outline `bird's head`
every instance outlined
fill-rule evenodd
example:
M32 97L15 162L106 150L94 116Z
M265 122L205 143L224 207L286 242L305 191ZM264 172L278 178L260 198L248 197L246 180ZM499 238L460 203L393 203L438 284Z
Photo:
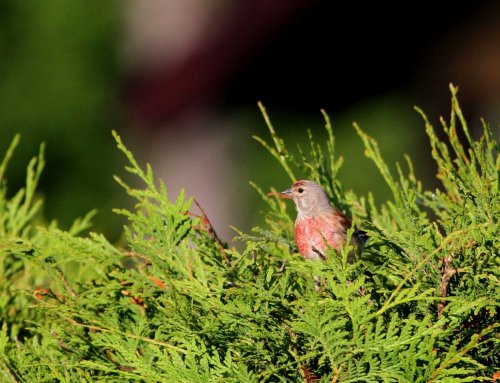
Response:
M299 180L288 189L278 194L282 198L292 199L297 207L299 217L309 217L319 215L332 209L325 191L316 183L310 180Z

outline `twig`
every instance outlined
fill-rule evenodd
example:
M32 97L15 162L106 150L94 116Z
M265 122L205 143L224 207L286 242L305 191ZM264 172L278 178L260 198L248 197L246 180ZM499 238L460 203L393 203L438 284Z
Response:
M62 281L62 282L66 289L72 297L74 299L76 299L77 295L75 291L72 289L63 273L62 272L59 268L55 267L56 272L58 273Z
M146 337L141 336L129 333L116 330L112 330L89 324L81 323L70 317L64 315L58 311L54 310L55 313L60 315L64 319L76 326L86 328L92 331L98 331L106 333L116 333L121 335L125 337L129 337L134 339L161 346L172 349L183 354L187 354L187 350L178 347L165 342L160 341ZM54 307L48 304L46 305L52 308Z
M447 295L447 290L450 278L456 273L456 270L452 268L451 263L453 259L452 255L448 255L444 260L444 267L443 272L441 277L440 290L440 294L442 298L441 302L438 303L437 310L438 319L440 319L446 304L445 299Z
M277 159L287 173L291 179L295 181L297 179L292 171L289 166L286 158L287 154L283 140L278 136L274 128L263 104L259 100L258 105L260 109L275 145L275 148L270 147L264 140L257 136L253 136L253 138L263 145L269 152L273 156Z
M429 381L427 382L433 382L435 377L440 376L441 372L450 366L459 362L463 356L480 343L482 338L491 331L496 331L500 323L494 323L483 329L480 333L476 333L471 336L471 340L463 347L459 350L455 352L453 356L443 360L439 366L439 367L435 369Z
M196 204L201 213L202 217L202 222L205 224L207 231L212 237L215 241L219 247L223 256L225 262L227 266L231 266L231 262L226 252L225 246L218 236L211 223L207 215L204 210L199 203L194 197L193 199L194 203Z
M17 383L19 382L14 375L10 368L6 362L2 360L2 364L4 365L4 370L7 375L8 375L12 382Z
M437 253L443 249L447 244L457 237L467 232L473 228L485 227L483 226L487 225L483 223L469 227L468 229L460 230L451 233L444 239L440 245L436 248L427 256L414 267L405 277L402 281L391 294L384 304L374 315L377 316L382 314L389 308L390 304L397 294L409 279L433 257Z
M336 370L335 368L335 374L332 379L331 383L337 383L341 372L343 367L342 363Z

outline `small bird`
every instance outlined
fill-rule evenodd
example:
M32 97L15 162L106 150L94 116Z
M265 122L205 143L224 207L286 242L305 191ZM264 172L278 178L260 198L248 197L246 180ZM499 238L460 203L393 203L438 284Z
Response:
M300 254L307 259L318 259L322 260L326 259L325 255L325 251L327 244L335 250L339 251L346 241L346 235L347 231L351 226L351 220L331 205L325 192L318 184L310 180L299 180L293 184L290 188L277 194L282 198L292 199L296 205L298 213L295 221L294 232L294 237ZM351 238L351 244L355 246L358 254L362 252L367 236L365 232L360 230L356 230ZM354 254L350 254L349 258L351 261Z

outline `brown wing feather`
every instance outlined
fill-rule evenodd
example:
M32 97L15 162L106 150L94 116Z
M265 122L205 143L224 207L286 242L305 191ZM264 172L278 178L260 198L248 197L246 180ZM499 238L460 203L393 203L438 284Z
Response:
M352 223L352 221L345 215L341 212L337 210L336 209L333 213L334 216L338 226L343 228L346 230L345 231L351 227Z

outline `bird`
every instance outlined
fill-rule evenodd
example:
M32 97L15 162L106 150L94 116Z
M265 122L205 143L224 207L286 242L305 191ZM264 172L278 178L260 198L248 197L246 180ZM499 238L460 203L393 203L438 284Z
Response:
M327 195L323 188L315 182L310 180L300 180L293 183L290 188L281 192L277 193L279 197L293 200L297 209L297 215L294 226L294 237L299 253L305 258L311 260L326 260L326 250L328 246L339 252L346 242L348 229L352 227L352 222L347 216L331 205ZM357 254L361 253L368 238L365 231L360 230L355 230L349 243L354 246ZM351 252L348 257L349 261L353 260L354 252Z

